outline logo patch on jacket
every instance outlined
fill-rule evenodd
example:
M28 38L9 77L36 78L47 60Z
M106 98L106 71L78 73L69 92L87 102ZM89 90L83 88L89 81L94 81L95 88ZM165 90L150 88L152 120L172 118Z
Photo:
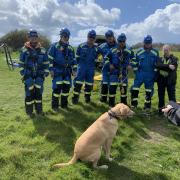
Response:
M60 48L60 51L64 51L64 47L62 45Z

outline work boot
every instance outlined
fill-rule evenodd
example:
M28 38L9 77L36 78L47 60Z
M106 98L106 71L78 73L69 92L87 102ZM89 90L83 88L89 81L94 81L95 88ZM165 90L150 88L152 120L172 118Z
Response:
M44 115L42 108L42 103L35 103L36 114L37 113L39 115Z
M61 96L61 108L65 108L65 110L68 106L68 96Z
M26 114L31 117L33 116L33 111L34 101L32 96L28 96L26 97L25 98L25 106Z
M29 105L25 105L26 113L28 116L33 117L33 104Z
M144 108L142 109L146 110L147 109L148 110L149 109L150 111L151 107L151 103L145 103L144 106Z

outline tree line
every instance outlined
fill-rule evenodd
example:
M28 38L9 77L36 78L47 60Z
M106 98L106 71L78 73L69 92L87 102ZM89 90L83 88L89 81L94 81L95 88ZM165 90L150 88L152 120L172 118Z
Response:
M5 43L14 51L16 51L20 49L24 44L27 40L27 30L23 29L24 30L17 30L11 31L5 35L1 37L0 38L0 45L1 43ZM42 45L44 47L47 49L50 45L51 42L49 38L43 35L39 35L39 38ZM170 44L172 48L173 51L180 51L180 44ZM162 46L165 44L163 43L154 43L153 46L158 49L162 49ZM137 49L143 46L143 44L142 43L138 43L132 46L133 49ZM81 43L80 41L79 43Z
M12 31L1 37L0 38L0 44L5 43L10 47L12 51L16 51L23 47L24 43L28 40L27 38L27 34L28 30L15 30L13 31ZM50 41L47 37L43 35L39 35L39 38L41 43L44 48L48 48L49 47L51 42Z
M171 46L171 50L174 51L180 51L180 44L168 44ZM162 46L163 47L165 43L153 43L153 47L159 50L162 50ZM143 45L143 43L138 43L132 46L133 49L138 49L142 47Z

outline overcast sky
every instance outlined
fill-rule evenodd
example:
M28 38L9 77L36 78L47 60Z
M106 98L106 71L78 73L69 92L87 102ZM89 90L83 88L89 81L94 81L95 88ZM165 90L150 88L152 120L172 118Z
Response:
M87 32L91 29L95 29L98 34L103 34L109 29L113 29L116 35L117 35L123 32L127 34L129 44L134 44L142 41L144 36L147 34L151 34L155 42L159 42L180 43L180 0L64 0L0 0L0 36L1 36L14 29L28 29L33 28L37 30L41 33L49 36L52 41L57 41L59 30L63 27L68 27L71 32L71 44L76 45L86 40Z

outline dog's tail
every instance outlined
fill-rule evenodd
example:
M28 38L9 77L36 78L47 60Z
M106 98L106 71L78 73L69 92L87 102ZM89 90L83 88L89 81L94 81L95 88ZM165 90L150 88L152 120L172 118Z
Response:
M77 162L77 157L75 153L72 158L69 162L65 163L61 163L53 165L53 167L58 168L60 168L74 164Z

